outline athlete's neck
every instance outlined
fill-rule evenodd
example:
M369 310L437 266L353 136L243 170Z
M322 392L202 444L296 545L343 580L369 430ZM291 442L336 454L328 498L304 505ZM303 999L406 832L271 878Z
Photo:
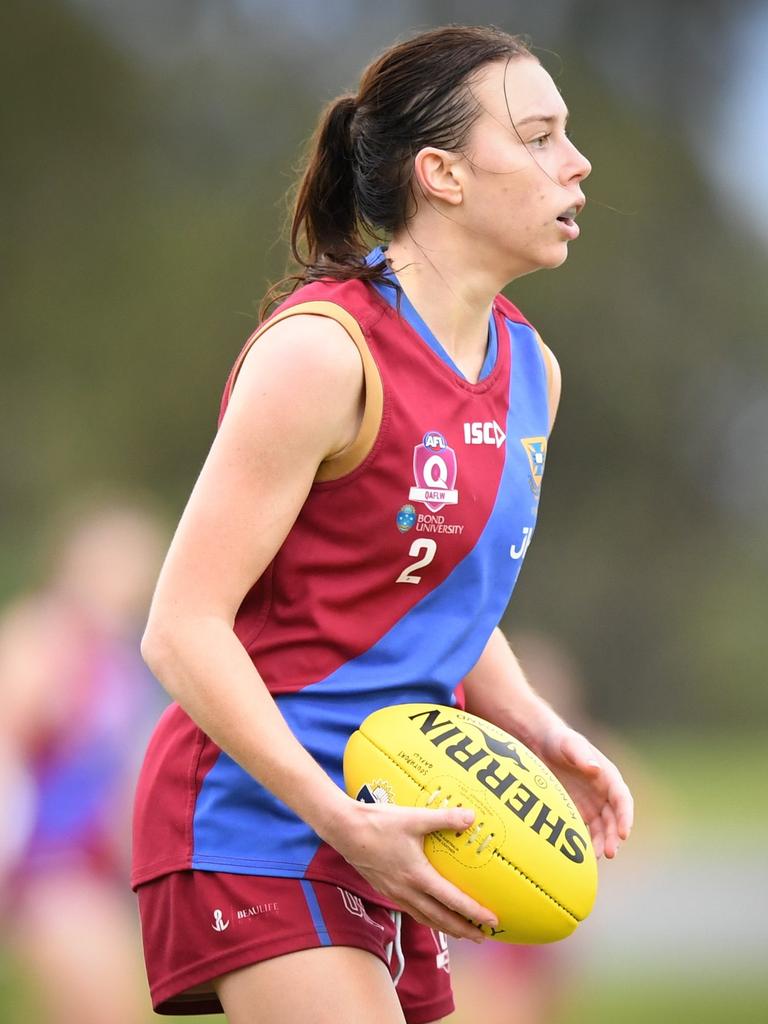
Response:
M479 280L477 276L458 266L450 254L433 248L425 249L406 238L393 238L387 247L386 256L403 289L411 302L437 339L469 381L477 382L487 351L489 316L497 290L494 283Z

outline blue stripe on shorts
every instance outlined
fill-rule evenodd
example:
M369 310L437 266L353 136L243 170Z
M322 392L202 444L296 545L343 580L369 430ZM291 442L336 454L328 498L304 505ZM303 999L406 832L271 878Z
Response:
M309 911L321 945L326 946L332 944L319 904L317 897L311 882L306 879L301 879L301 885Z

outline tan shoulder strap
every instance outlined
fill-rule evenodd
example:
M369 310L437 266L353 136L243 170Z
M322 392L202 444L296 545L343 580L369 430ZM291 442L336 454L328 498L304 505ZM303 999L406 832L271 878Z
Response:
M357 435L347 446L323 460L318 469L315 479L320 482L338 479L355 469L371 451L380 427L383 410L383 388L380 374L358 321L345 309L335 303L324 301L311 301L292 306L270 319L253 334L238 357L231 374L229 389L230 395L245 358L254 343L268 330L281 321L295 315L311 315L327 317L336 321L345 329L358 350L363 366L365 386L365 403L363 415Z

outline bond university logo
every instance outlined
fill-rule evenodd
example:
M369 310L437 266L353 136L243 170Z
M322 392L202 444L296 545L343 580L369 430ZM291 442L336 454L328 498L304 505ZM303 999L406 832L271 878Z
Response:
M529 481L532 492L537 499L539 498L545 463L547 443L546 437L531 437L529 438L521 438L520 441L527 455L530 469L530 477Z
M396 516L396 523L398 530L402 533L408 532L417 522L417 514L413 505L409 504L404 504L399 510Z
M415 485L410 488L408 500L422 503L432 512L437 512L447 505L456 505L458 501L458 492L455 488L457 473L457 458L454 450L449 446L443 434L437 431L427 431L422 442L414 447L413 466Z

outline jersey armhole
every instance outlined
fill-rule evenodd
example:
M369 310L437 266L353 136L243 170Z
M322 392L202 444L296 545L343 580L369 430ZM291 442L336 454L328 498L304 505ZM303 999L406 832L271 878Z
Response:
M555 420L559 403L561 385L559 368L556 364L554 356L537 331L533 331L544 363L546 379L549 431L551 431Z
M361 358L364 375L364 408L360 426L356 435L345 447L327 457L320 463L315 478L315 482L326 482L336 480L356 469L369 454L379 433L383 412L383 386L379 371L359 323L347 310L335 303L324 301L310 301L293 306L271 318L252 335L241 352L231 372L226 391L226 396L228 400L246 356L255 342L275 324L292 316L299 315L323 316L335 320L343 327L355 345Z

